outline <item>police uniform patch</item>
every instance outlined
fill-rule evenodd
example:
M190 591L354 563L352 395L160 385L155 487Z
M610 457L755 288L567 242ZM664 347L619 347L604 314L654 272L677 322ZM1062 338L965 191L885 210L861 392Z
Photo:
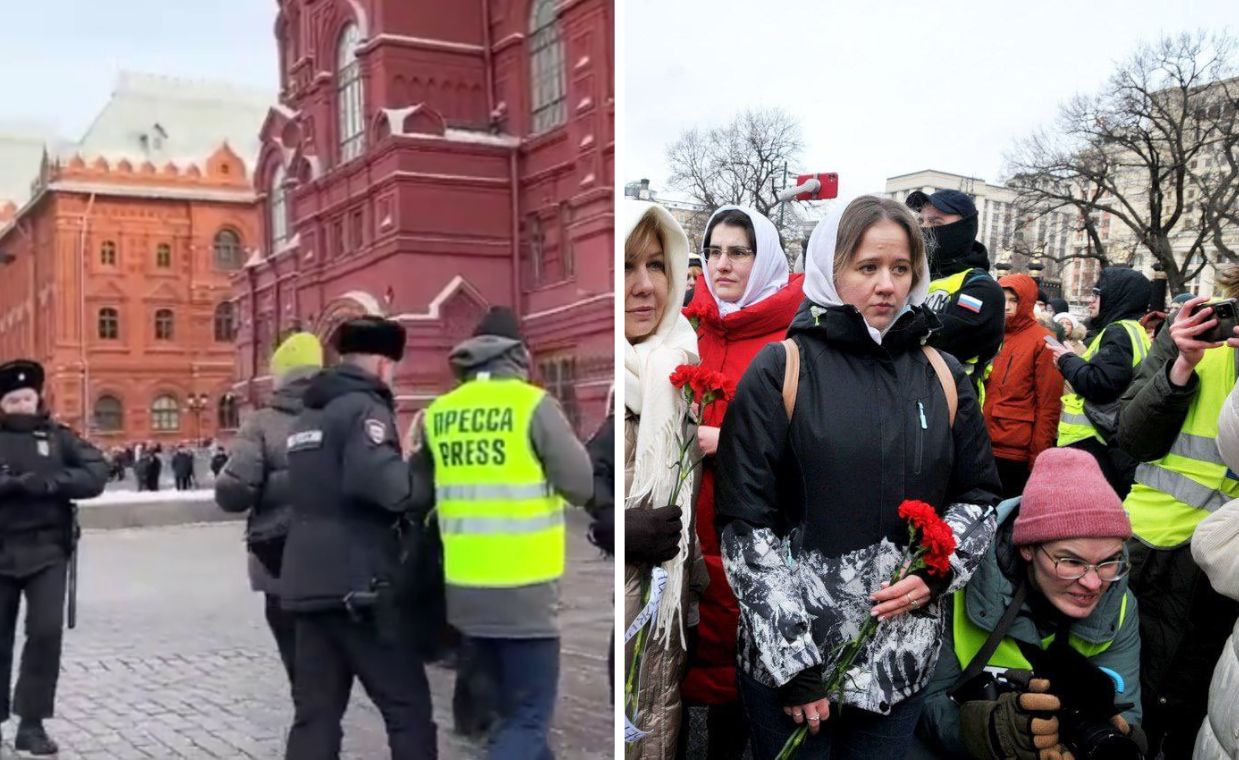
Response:
M376 445L383 443L386 438L386 428L383 422L376 419L367 419L364 424L366 435Z
M323 438L323 434L321 430L308 430L292 434L287 438L286 443L287 450L291 452L307 449L316 449L321 447Z
M37 440L36 445L37 453L43 457L50 457L50 446L48 440Z

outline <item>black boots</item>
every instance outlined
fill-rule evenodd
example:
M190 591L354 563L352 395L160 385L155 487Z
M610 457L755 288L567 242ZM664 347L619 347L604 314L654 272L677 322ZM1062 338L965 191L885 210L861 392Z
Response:
M58 751L58 745L50 739L44 729L41 721L30 721L22 720L19 725L14 744L16 750L23 751L36 756L55 755Z

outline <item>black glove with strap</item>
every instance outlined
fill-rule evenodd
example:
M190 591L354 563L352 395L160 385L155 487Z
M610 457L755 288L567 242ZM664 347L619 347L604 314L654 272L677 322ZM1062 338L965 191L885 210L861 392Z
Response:
M679 550L682 510L677 506L667 506L654 509L625 509L625 532L626 542L625 559L627 563L657 565L674 558Z
M1053 757L1065 758L1059 745L1059 724L1055 713L1062 708L1060 699L1049 692L1050 684L1049 680L1033 678L1029 683L1028 690L1020 693L1009 692L992 701L978 700L965 702L960 709L962 742L974 758L992 758L998 760L1048 760Z

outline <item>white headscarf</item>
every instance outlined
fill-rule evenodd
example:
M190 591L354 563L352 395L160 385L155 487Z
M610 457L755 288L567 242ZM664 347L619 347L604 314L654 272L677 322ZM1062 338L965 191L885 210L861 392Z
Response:
M749 217L754 229L756 244L755 258L744 293L737 302L728 302L720 299L714 288L708 262L704 273L707 286L719 309L720 316L726 316L765 299L779 291L789 283L789 268L785 252L780 244L777 229L769 219L754 209L732 205L724 205L715 210L706 226L707 231L715 216L730 210L737 210Z
M804 292L807 299L819 306L836 306L844 304L837 292L834 276L834 259L838 241L838 231L839 223L847 207L861 196L845 201L840 199L834 203L825 218L817 224L810 237L807 248ZM928 256L922 259L919 281L912 289L903 308L887 327L893 326L899 317L911 307L921 305L927 298L930 280ZM872 339L880 345L886 331L875 328L865 322Z
M637 344L625 342L625 406L640 418L634 455L634 475L625 502L625 509L668 506L676 479L676 471L672 466L678 454L681 425L687 410L683 396L670 383L670 376L678 365L699 363L696 334L680 309L686 289L689 245L685 233L668 211L656 204L625 199L618 208L625 240L645 215L651 211L656 215L663 234L665 259L670 288L664 313L653 333ZM680 608L692 510L691 488L684 487L675 502L682 510L680 550L676 557L664 564L668 577L653 629L654 638L669 644L672 630L678 631L684 642Z

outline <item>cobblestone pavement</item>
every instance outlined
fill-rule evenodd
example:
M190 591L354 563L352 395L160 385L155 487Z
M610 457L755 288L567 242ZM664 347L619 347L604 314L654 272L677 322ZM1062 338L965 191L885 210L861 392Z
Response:
M45 725L61 746L60 759L281 758L292 711L286 680L263 617L261 596L250 592L245 574L240 522L158 528L87 532L82 542L78 629L67 632L56 716ZM559 758L601 759L613 757L612 723L605 668L612 617L613 565L583 540L582 522L573 518L561 621L564 634L559 700L552 740ZM378 760L388 757L381 718L358 686L345 721L344 757L353 760ZM482 758L485 748L451 733L452 671L429 667L442 758ZM3 758L11 758L15 720L5 724Z

